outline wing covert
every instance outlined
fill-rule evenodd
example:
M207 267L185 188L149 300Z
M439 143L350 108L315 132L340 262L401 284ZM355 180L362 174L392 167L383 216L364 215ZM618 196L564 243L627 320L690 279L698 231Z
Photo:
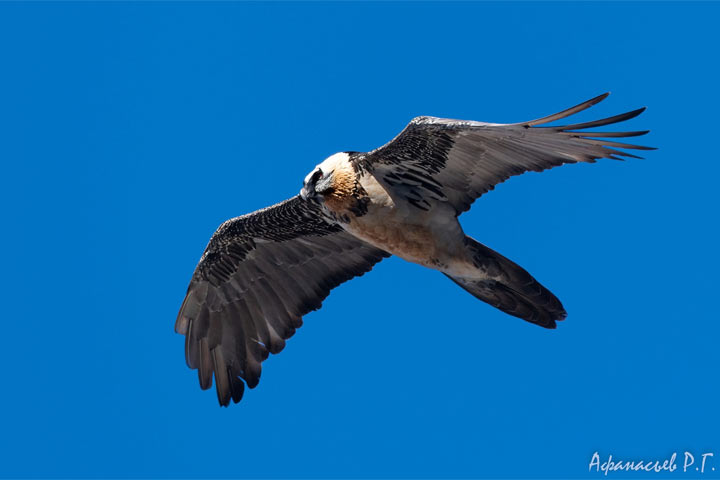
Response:
M417 117L397 136L387 144L355 159L356 169L368 171L418 208L429 210L441 202L448 202L458 215L469 209L474 200L510 177L529 171L541 171L568 163L595 162L599 157L620 160L624 157L641 158L619 149L651 150L652 148L602 139L644 135L649 131L595 132L586 129L613 124L631 119L643 112L644 108L595 121L561 126L542 126L582 111L607 98L606 93L558 113L532 121L510 124L497 124L430 117Z
M214 376L219 401L222 406L241 400L244 390L243 380L252 389L258 384L262 363L270 353L278 353L284 348L285 342L302 324L302 316L320 307L332 288L371 269L373 265L389 254L358 239L324 219L318 206L296 197L279 204L223 223L212 237L194 273L176 322L175 331L186 336L185 353L188 366L197 370L201 389L211 388Z

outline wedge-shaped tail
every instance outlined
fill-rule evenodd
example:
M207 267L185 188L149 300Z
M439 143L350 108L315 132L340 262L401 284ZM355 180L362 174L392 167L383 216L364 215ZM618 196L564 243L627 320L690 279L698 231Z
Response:
M475 266L478 270L477 276L471 278L447 276L452 280L475 297L510 315L514 316L546 328L556 328L556 321L564 320L567 315L559 299L521 267L505 257L471 238L466 236L465 243L471 253Z

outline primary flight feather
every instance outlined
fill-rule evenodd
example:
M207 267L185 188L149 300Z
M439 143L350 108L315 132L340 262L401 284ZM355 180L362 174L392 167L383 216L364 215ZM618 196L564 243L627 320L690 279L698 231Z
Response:
M368 153L348 152L335 154L323 161L306 177L299 195L273 206L225 222L216 230L195 270L174 329L184 335L187 366L198 371L201 389L211 388L214 376L219 403L224 406L241 399L246 385L253 389L259 382L262 361L271 353L279 353L310 311L318 309L333 288L350 279L368 272L376 263L391 254L439 271L477 298L509 314L550 329L567 316L560 301L520 266L464 234L457 216L469 209L474 200L511 176L576 162L593 162L599 158L639 157L618 149L651 149L607 139L644 135L647 131L599 132L586 129L618 123L639 115L644 108L596 121L560 126L542 126L586 109L608 97L604 94L561 112L536 120L513 124L497 124L417 116L389 143Z

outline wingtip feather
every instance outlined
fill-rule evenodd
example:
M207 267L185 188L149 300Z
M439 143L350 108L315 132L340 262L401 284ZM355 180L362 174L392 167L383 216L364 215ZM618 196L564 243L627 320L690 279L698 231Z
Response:
M519 124L527 127L531 127L548 123L573 115L589 108L599 103L609 96L610 92L606 92L560 112L544 117Z

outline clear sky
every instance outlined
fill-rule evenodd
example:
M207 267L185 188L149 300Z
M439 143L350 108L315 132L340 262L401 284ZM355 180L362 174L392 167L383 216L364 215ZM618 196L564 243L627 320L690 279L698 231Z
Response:
M720 477L720 311L718 307L718 60L720 4L624 3L299 4L217 3L4 3L0 3L0 145L4 272L1 282L3 311L0 476L21 477L600 477L587 469L593 452L625 459L665 459L674 452L715 452L715 470L704 478ZM239 405L219 409L214 392L202 392L183 357L183 338L172 329L193 269L210 235L222 221L293 196L312 167L336 151L373 149L393 137L416 114L497 122L523 121L552 113L609 90L609 99L577 118L590 120L648 105L648 111L622 128L653 130L641 142L661 148L640 160L573 166L515 177L478 201L461 219L467 233L520 263L562 299L570 317L552 332L500 313L467 294L439 273L393 258L331 293L322 310L311 314L283 352L264 363L263 378Z

